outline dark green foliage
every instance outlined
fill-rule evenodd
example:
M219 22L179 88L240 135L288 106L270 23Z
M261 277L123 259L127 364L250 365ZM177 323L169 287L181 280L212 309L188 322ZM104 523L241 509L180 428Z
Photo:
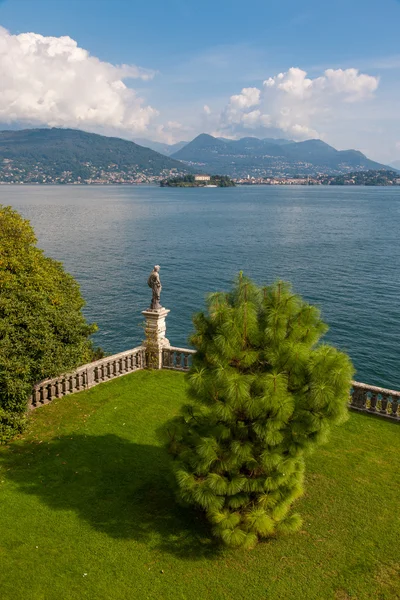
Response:
M190 174L181 176L173 177L167 179L160 182L160 187L194 187L195 183L194 175Z
M0 442L4 442L23 428L27 401L34 382L69 371L93 358L92 345L88 338L96 329L95 325L87 324L81 311L84 304L78 286L73 277L65 272L61 264L46 256L37 248L34 233L28 221L22 219L16 211L0 205Z
M212 176L211 177L210 184L213 184L218 186L219 187L235 187L235 183L231 180L229 176L223 175L214 175Z
M167 425L168 445L175 458L176 476L181 500L201 508L213 526L213 533L227 545L253 547L259 538L296 531L301 524L300 515L289 513L293 501L303 493L304 456L317 445L326 441L330 426L346 420L350 385L353 369L348 356L327 345L316 345L328 328L320 318L319 310L292 293L290 285L282 282L260 289L240 274L231 292L212 294L208 300L208 312L194 316L195 332L190 341L197 350L192 368L188 376L190 397L195 402L185 405L180 416Z
M181 176L169 178L160 182L160 187L204 187L205 182L201 181L199 182L195 181L195 176L190 174ZM212 175L208 183L220 187L234 187L235 183L228 176L222 175Z

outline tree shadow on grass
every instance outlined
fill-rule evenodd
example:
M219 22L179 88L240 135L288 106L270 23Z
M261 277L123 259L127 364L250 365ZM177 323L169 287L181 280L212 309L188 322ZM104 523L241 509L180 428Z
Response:
M119 539L132 539L142 542L149 542L158 549L188 559L212 557L220 553L220 547L212 540L206 521L192 510L180 507L175 500L169 457L164 448L137 444L112 434L101 436L74 435L56 438L41 444L35 442L12 446L0 459L7 477L17 483L20 491L37 496L48 506L56 510L71 510L97 530Z

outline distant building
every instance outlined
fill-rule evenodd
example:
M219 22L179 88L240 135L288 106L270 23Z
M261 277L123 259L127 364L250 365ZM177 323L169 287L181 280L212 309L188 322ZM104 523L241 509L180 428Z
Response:
M194 176L194 180L200 182L209 182L211 178L209 175L206 175L202 174L200 175L196 175Z

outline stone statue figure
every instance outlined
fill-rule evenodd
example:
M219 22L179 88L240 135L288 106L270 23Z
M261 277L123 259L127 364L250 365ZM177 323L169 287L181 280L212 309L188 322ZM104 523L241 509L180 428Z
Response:
M162 308L160 301L160 296L162 288L159 275L160 265L155 265L148 279L148 285L152 290L152 299L150 309L153 310L157 310Z

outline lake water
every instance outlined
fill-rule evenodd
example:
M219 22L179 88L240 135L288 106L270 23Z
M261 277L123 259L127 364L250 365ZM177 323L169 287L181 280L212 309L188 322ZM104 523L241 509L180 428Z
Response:
M206 293L229 288L232 278L240 270L261 284L270 283L279 278L292 281L295 291L322 308L323 318L331 327L325 339L350 353L357 370L356 378L367 383L400 389L400 259L399 244L400 222L400 188L280 187L257 186L220 189L172 189L152 187L0 186L0 203L12 206L32 222L41 248L49 255L61 261L80 283L87 305L85 311L89 320L97 322L100 328L95 341L111 354L136 346L143 336L141 311L149 305L151 293L145 282L154 264L161 264L162 304L171 310L167 320L167 336L173 345L187 346L187 338L191 330L191 315L203 307Z

